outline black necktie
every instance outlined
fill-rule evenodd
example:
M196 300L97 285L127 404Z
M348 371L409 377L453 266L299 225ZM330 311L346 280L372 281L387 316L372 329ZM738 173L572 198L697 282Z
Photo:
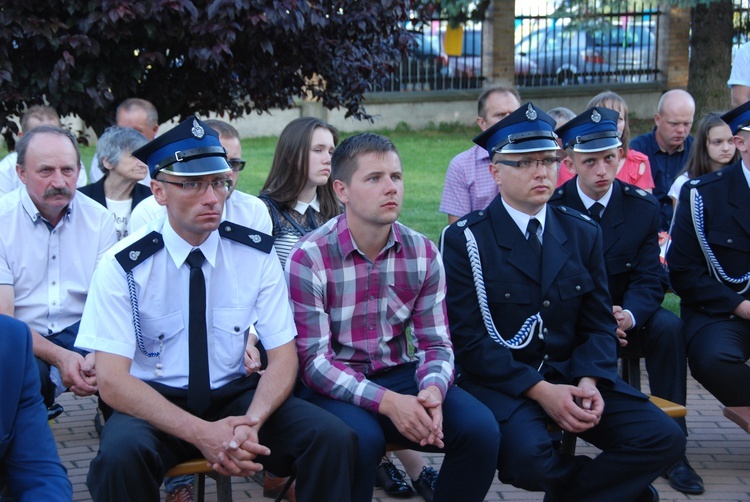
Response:
M205 259L200 249L195 249L187 256L186 263L190 266L189 317L189 379L187 397L189 410L197 416L203 415L211 405L211 399L207 341L206 318L206 290L204 277L201 267Z
M535 218L531 218L528 223L527 230L528 235L527 239L532 249L538 258L541 257L541 253L542 247L537 233L540 226L540 222Z
M605 208L602 204L596 202L589 207L589 213L593 220L600 224L601 218L603 212Z

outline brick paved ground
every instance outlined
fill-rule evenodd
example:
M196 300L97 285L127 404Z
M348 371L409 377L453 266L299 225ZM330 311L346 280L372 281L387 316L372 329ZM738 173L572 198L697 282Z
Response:
M687 421L690 434L688 441L688 456L692 464L703 477L707 492L699 496L688 496L671 489L666 480L659 479L654 483L660 493L661 501L701 500L705 502L723 501L750 501L750 436L734 424L723 417L720 404L691 378L688 382L688 414ZM59 398L66 411L53 423L53 429L62 460L67 469L74 488L74 500L81 501L91 500L85 484L89 463L97 451L98 437L93 426L95 402L92 398L79 399L68 393ZM487 496L486 501L542 501L542 494L526 492L502 484L496 480ZM249 499L272 500L263 498L261 487L251 479L233 478L234 501L240 501ZM387 498L382 490L376 489L373 500L379 502L395 502L400 499ZM215 501L215 486L212 481L207 480L207 501ZM594 448L579 441L578 453L595 454ZM427 461L439 468L442 459L441 455L426 455ZM647 381L644 373L642 381Z

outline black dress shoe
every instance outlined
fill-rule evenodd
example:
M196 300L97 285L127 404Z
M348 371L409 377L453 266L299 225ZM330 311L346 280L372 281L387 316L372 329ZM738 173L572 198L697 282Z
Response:
M658 492L652 485L648 485L646 489L638 495L634 502L659 502L659 496Z
M398 469L390 460L385 459L376 469L376 486L382 487L388 496L398 498L406 498L411 497L414 493L412 489L404 479L404 473Z
M438 472L431 467L424 466L417 480L412 480L412 484L419 495L427 502L433 502L434 491L438 476Z
M671 487L676 490L688 494L700 494L704 492L704 487L702 479L690 465L686 457L684 457L679 461L664 474L664 477L668 479Z

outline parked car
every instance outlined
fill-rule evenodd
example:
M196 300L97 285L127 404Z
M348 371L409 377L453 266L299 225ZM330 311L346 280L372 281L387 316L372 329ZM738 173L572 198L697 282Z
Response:
M629 26L611 25L590 31L569 28L557 25L535 31L524 37L516 45L515 50L516 54L526 56L538 65L539 83L543 85L626 81L652 79L657 69L655 36L647 26L633 24Z
M463 30L462 52L460 56L446 56L447 62L447 74L458 84L458 88L468 88L481 87L482 80L487 77L483 74L482 47L482 29ZM517 85L523 85L536 78L537 70L537 65L526 56L516 54L514 62L514 66Z

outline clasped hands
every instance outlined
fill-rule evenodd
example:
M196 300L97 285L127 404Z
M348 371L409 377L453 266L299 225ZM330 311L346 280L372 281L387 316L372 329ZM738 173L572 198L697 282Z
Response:
M561 384L554 384L544 381L538 383L527 391L527 396L539 403L551 419L567 432L580 433L595 427L600 421L604 408L604 402L593 378L583 377L577 386Z
M262 464L255 462L258 455L268 456L271 450L258 442L259 419L244 416L232 416L213 422L204 422L196 440L196 444L212 468L221 475L232 476L250 476L263 469Z
M423 446L432 445L440 448L444 448L443 435L442 394L437 386L431 385L422 390L415 396L401 394L388 390L384 395L380 405L379 411L390 419L402 435L408 439Z

